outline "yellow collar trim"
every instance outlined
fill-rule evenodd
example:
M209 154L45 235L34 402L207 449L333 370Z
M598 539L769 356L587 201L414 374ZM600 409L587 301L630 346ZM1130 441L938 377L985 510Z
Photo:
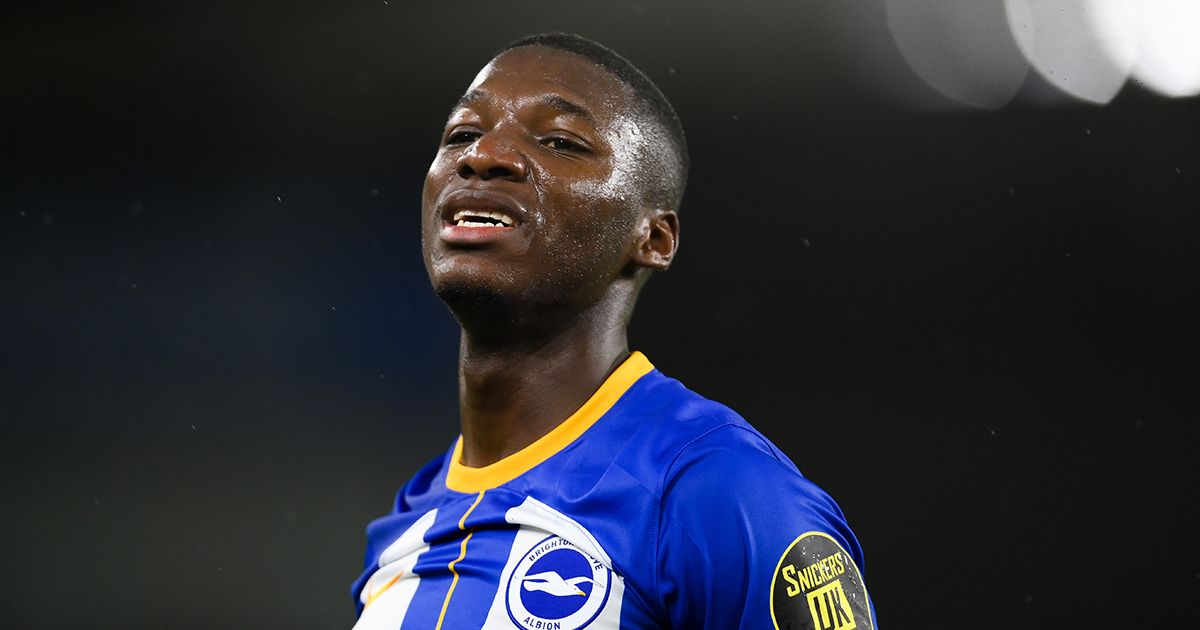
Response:
M446 487L457 492L474 493L497 487L518 477L560 451L578 438L606 413L636 381L655 368L642 353L635 351L612 373L592 396L566 420L527 447L492 464L479 468L467 467L461 463L463 444L461 435L454 448L446 478Z

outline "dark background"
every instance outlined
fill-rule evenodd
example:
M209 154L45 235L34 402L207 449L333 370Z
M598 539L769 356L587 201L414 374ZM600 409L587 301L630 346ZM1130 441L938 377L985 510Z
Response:
M379 2L161 3L134 6L8 5L0 19L0 549L4 627L346 628L354 622L348 585L360 570L364 525L387 511L396 487L456 436L456 325L429 291L418 253L418 193L446 111L494 49L527 32L569 30L600 39L642 66L676 104L690 136L694 167L683 211L684 239L677 266L648 285L632 328L632 345L692 388L737 409L838 499L867 552L867 577L883 628L1066 628L1197 627L1200 586L1196 381L1200 203L1200 98L1168 100L1130 83L1107 107L1021 98L996 112L910 105L925 88L890 46L882 3L781 2L756 5L632 2L389 3ZM1049 90L1031 73L1021 94Z

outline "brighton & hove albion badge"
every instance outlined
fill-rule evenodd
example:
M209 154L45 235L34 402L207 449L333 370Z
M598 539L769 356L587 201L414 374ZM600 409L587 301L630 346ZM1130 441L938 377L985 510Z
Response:
M577 630L587 627L597 616L607 602L612 575L611 570L567 540L552 535L537 543L523 555L511 574L507 587L506 602L509 616L517 627L532 630Z

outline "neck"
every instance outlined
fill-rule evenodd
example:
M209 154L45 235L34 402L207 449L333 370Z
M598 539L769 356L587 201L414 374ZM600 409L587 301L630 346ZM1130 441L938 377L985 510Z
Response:
M482 468L526 447L564 421L594 393L609 375L629 354L622 309L607 308L601 303L551 330L531 335L528 331L502 342L492 331L485 335L473 335L465 326L461 338L459 369L460 411L463 440L462 464Z

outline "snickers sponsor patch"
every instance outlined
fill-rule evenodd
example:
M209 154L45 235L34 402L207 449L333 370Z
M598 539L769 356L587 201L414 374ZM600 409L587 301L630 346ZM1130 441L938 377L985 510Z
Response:
M849 554L829 535L819 532L808 532L795 539L783 554L774 574L770 601L772 616L776 630L875 630L867 594L861 575Z

